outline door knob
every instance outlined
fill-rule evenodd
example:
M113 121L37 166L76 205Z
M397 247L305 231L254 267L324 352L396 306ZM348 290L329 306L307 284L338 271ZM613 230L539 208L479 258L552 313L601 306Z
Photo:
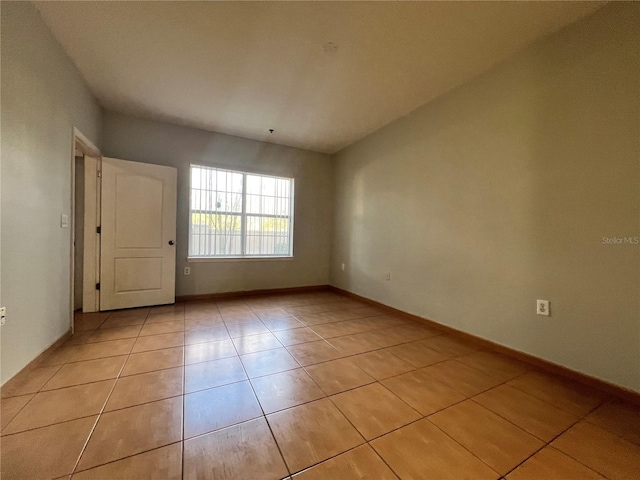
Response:
M171 240L167 243L172 246L174 245L174 241L172 240Z

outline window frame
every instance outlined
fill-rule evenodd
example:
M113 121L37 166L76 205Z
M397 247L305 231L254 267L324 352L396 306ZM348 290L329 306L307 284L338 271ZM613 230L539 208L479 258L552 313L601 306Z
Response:
M196 262L237 261L254 260L291 260L294 256L294 228L295 178L241 170L218 166L190 163L189 170L189 216L188 229L187 262ZM240 240L242 253L238 255L192 255L190 250L191 244L193 221L193 213L206 214L239 216L241 220L241 231ZM194 192L192 183L193 177L193 167L227 172L242 175L242 207L241 212L223 211L193 210L192 205ZM289 216L247 213L247 175L287 180L290 182L289 201ZM267 218L281 218L288 219L289 223L288 239L290 248L288 254L246 254L246 247L247 237L246 232L248 216Z

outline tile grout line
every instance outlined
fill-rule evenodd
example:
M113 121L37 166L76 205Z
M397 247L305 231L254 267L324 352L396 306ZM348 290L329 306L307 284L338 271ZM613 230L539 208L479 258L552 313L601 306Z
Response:
M436 336L443 335L443 333L439 334L434 336L426 337L416 340L414 339L391 345L377 348L372 350L365 350L364 352L356 353L319 362L309 364L305 366L299 364L299 367L296 367L279 372L271 373L265 375L261 375L254 378L260 378L300 368L308 375L316 386L322 391L325 396L323 397L330 399L334 407L338 409L340 412L358 433L361 433L342 412L332 399L332 397L336 396L342 393L363 387L363 385L358 386L330 395L325 392L310 374L307 368L311 366L323 364L342 359L346 359L377 351L384 350L403 345L419 342L427 338L432 338ZM426 419L430 416L447 409L467 400L470 400L483 408L485 408L504 420L527 433L531 435L528 431L507 419L490 409L479 404L474 398L493 389L506 384L527 395L531 395L530 393L520 389L516 386L510 385L508 382L520 377L526 375L532 371L538 371L535 367L531 366L531 369L516 376L508 379L487 389L470 396L463 394L465 398L459 402L457 402L428 415L422 415L419 411L418 413L422 417L412 422L411 422L372 439L370 441L365 439L365 443L370 446L379 457L377 452L370 443L370 442L414 423ZM142 325L128 354L125 354L126 358L118 374L115 379L115 381L103 405L101 410L98 414L91 430L79 455L71 475L75 474L79 463L97 426L100 419L105 412L106 406L114 391L119 379L122 377L122 373L128 362L132 354L132 351L137 340L140 336L140 333L146 324L152 310L148 311L145 321ZM608 395L605 399L599 400L597 404L586 413L577 415L578 419L559 433L557 435L547 442L541 439L537 439L542 441L544 445L530 455L504 475L511 473L520 466L545 448L549 447L554 448L551 445L556 439L574 427L579 423L584 421L593 424L586 418L591 414L612 399ZM453 360L476 371L495 379L491 374L483 370L472 365L468 365L458 359L462 357L470 355L478 352L471 352L461 355L457 355L423 367L417 367L409 362L413 368L412 370L379 380L375 377L374 382L365 385L379 384L392 393L396 397L398 396L390 390L381 382L384 380L396 377L427 368L427 367L448 361ZM326 338L316 332L312 326L327 325L344 322L349 322L353 320L359 320L367 318L370 319L379 316L384 316L382 315L373 315L366 317L356 317L352 319L340 320L313 325L308 325L304 324L300 327L293 327L296 328L308 328L315 333L324 341L337 350L340 351L331 344L331 340L335 338L349 337L368 332L383 330L386 328L395 328L393 327L383 327L343 334L328 338ZM262 411L262 417L266 420L271 432L271 434L274 439L285 464L291 475L294 475L290 471L282 452L269 423L265 412L256 394L252 379L250 378L242 361L240 353L235 343L229 334L228 325L224 321L224 317L220 314L227 332L236 352L236 356L241 360L241 364L254 394ZM185 440L184 436L185 406L184 400L186 396L186 348L187 346L183 340L182 346L183 350L182 354L183 362L182 366L183 372L183 388L182 395L183 399L182 412L182 440L181 438L182 446L182 473L184 477L184 444ZM103 358L111 358L118 355L112 355L114 356L100 357L93 359L74 361L76 362L64 362L60 364L58 370L54 372L51 378L53 378L61 368L68 364L79 363L87 361L97 360ZM267 329L272 335L276 332L283 330L272 330L260 316L254 308L252 308L250 304L246 304L251 311L258 317L258 319ZM78 345L88 345L102 343L102 342L93 342L87 343L88 339L98 331L101 327L111 316L107 316L101 323L100 326L91 333L84 342ZM34 393L32 398L16 413L16 416L31 402L36 395L43 392L43 389L51 379L50 379L35 393ZM182 330L184 339L186 335L186 307L190 302L183 302L183 321L185 329ZM335 455L304 469L305 470L333 458L348 452L365 444L363 444L357 446L336 455ZM568 411L558 406L536 396L532 395L536 399L561 410L566 412ZM604 427L594 424L599 428L611 434L628 442L625 438L611 431ZM351 309L362 308L366 308L364 307L353 306L343 310L330 310L326 312L317 312L320 313L325 313L338 312ZM321 399L317 399L273 412L274 413L310 403ZM296 346L294 345L283 345L283 348L299 363L288 347ZM446 432L430 421L429 423L433 425L458 444L458 442ZM240 422L235 424L219 429L204 433L203 435L209 434L215 431L219 431L245 422ZM159 447L134 454L123 458L127 458L130 457L166 446L164 445ZM252 353L259 353L275 349L273 347L265 350L260 350L256 352L249 352ZM480 349L479 352L486 351L500 355L499 353L488 350ZM165 347L165 348L150 350L153 351L164 350L168 348L176 348L174 347ZM463 448L471 453L475 457L479 459L475 454L460 444ZM235 338L247 338L258 334L248 335L240 337ZM88 382L78 385L82 385L99 382L98 380L94 382ZM288 315L299 321L302 321L294 315ZM572 459L571 455L567 454L561 450L558 450ZM229 385L228 383L214 387L209 387L212 388L216 388L220 386ZM323 302L317 304L311 303L308 305L322 305ZM165 368L162 368L151 371L158 371L165 370ZM299 345L312 342L303 342L295 345ZM390 468L391 468L386 462L382 457L383 462ZM402 398L398 397L403 403L407 404ZM113 463L122 459L116 459L115 461L105 463ZM575 458L575 460L582 465L584 464ZM126 338L121 339L115 339L115 341L120 340L126 340ZM54 391L60 389L52 389L46 391ZM586 467L595 472L592 468L585 465ZM341 303L339 302L328 302L329 304L334 303ZM197 390L199 391L208 390L210 388L199 390ZM137 352L138 353L145 353L149 351ZM114 341L112 340L104 340L103 342L110 341ZM143 372L140 374L151 373L149 372ZM229 384L240 383L238 382L232 382ZM144 402L144 404L151 403L153 402ZM567 412L574 415L576 414L572 412ZM58 348L68 348L66 347L62 346ZM152 322L155 323L165 323L163 322ZM203 362L196 362L196 364L201 363L205 363ZM486 464L481 458L480 461ZM204 343L213 343L211 342L201 342ZM406 404L411 408L414 409L410 405ZM272 308L281 308L275 306ZM265 308L264 310L269 310L269 308ZM283 329L285 331L292 329ZM63 389L68 387L59 387ZM175 397L166 397L170 399ZM253 418L247 421L255 420ZM99 467L97 465L91 468ZM229 357L221 357L225 359ZM430 376L429 372L425 372ZM122 407L126 409L130 407ZM61 424L65 422L57 422ZM15 432L19 434L23 432ZM12 397L4 397L7 398L14 398ZM88 418L86 417L78 417L81 418ZM432 377L439 381L439 379ZM490 466L488 467L492 469L494 469ZM356 366L361 369L357 364ZM393 352L390 352L393 356ZM635 442L629 442L633 444ZM532 436L536 438L535 435ZM28 395L29 393L24 394Z
M185 472L185 428L186 408L186 329L183 333L182 360L182 407L181 430L180 449L181 447L180 472L180 478L184 480ZM186 319L187 311L185 302L184 309L184 327L186 328ZM216 306L216 311L218 310Z
M286 470L290 477L292 474L291 469L285 458L281 447L274 433L273 428L264 410L264 408L255 390L253 383L250 378L242 360L240 360L248 380L249 380L249 384L255 397L262 412L262 416L269 429L272 438L277 448ZM234 346L235 349L235 343Z
M72 477L75 473L93 435L108 403L109 400L115 389L122 372L124 369L129 359L138 337L138 335L132 344L128 354L116 377L113 385L109 392L97 417L78 456L70 475ZM145 323L149 313L148 311L145 317ZM105 321L112 316L110 314Z

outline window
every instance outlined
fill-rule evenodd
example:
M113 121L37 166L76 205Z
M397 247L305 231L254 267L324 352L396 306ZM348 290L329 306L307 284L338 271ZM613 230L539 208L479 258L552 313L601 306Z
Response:
M195 165L191 165L191 177L189 258L248 257L293 257L293 215L294 183L293 179L247 173Z

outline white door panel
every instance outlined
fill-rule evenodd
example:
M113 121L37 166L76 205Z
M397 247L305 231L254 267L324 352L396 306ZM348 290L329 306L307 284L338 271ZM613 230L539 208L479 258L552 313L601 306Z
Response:
M176 228L176 192L177 172L175 168L108 158L103 158L102 171L101 257L100 308L104 310L173 303L175 299L175 248L174 244Z

